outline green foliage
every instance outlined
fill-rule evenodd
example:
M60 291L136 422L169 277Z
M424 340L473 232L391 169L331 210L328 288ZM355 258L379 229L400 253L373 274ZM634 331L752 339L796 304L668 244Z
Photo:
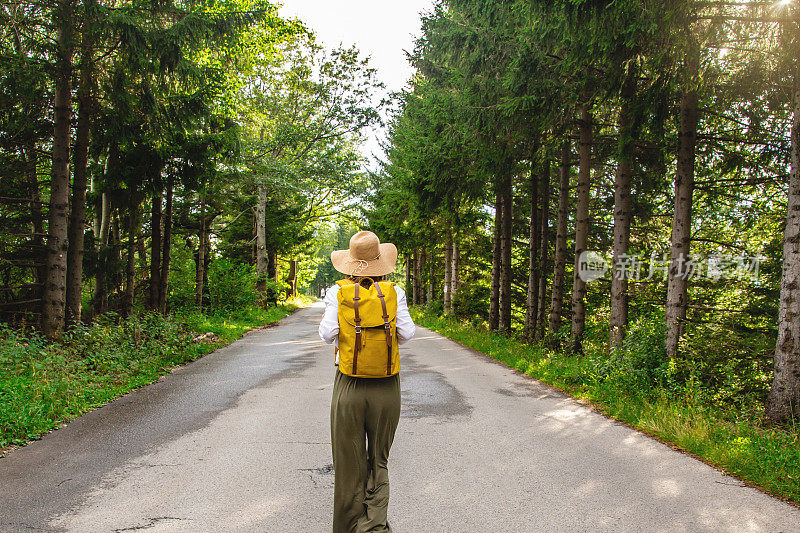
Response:
M659 341L665 334L655 315L638 321L631 332L631 340L625 348L610 358L601 352L588 352L585 357L566 356L552 352L537 345L524 344L498 333L485 330L452 318L444 318L423 308L411 308L412 316L418 325L429 328L580 399L589 401L594 407L663 441L672 443L737 476L761 486L771 493L800 503L800 427L782 428L761 428L756 420L740 417L739 409L706 402L701 395L695 394L696 383L671 381L675 373L661 350ZM660 355L649 355L648 347ZM625 377L624 372L631 372L633 376Z
M336 281L342 278L342 274L335 270L330 259L333 250L347 249L349 245L349 238L360 230L352 221L339 219L335 224L321 225L318 230L317 240L318 244L316 254L317 266L315 270L315 277L313 281L314 295L318 295L318 289L330 287Z
M256 306L259 296L256 287L257 276L254 266L245 264L235 264L225 258L218 258L211 263L208 275L209 281L210 309L212 313L222 312L227 313Z
M426 309L431 313L436 316L443 316L444 312L444 305L442 299L437 298L428 302Z
M687 361L691 362L692 368L702 386L700 393L710 403L725 408L738 410L741 416L757 420L762 413L772 379L772 358L777 333L773 330L760 331L742 324L736 317L728 315L717 323L697 324L688 328L683 342Z
M364 128L379 122L378 110L382 105L375 94L382 86L368 62L355 48L337 48L326 52L311 37L299 36L277 47L274 56L253 63L253 70L242 77L239 121L242 126L243 171L240 178L247 189L259 192L257 200L264 212L265 251L289 253L294 258L304 256L300 266L308 271L299 273L303 281L311 281L316 267L312 252L315 224L329 214L346 208L352 198L363 193L364 177L360 169L362 161L357 149Z
M155 313L135 315L123 320L112 318L97 321L92 327L81 326L70 330L60 342L49 342L33 331L22 331L0 324L0 449L10 445L23 445L27 440L37 438L54 428L135 388L148 384L178 365L191 361L220 346L239 338L245 331L280 320L297 306L288 304L265 309L252 307L238 308L235 313L207 316L196 314L165 316ZM210 332L216 336L204 342L193 342L195 336Z
M453 306L453 312L456 317L476 319L484 321L488 321L489 317L489 291L488 287L474 283L467 283L460 286L455 296Z
M594 366L593 373L599 381L609 380L617 382L621 388L626 388L644 393L655 391L679 391L682 384L677 382L675 373L677 366L675 362L671 362L667 356L665 347L666 329L664 317L657 312L639 318L632 324L621 348L612 352L610 356L601 353L592 358Z
M165 367L180 364L201 354L191 342L192 335L179 321L156 314L134 316L115 325L112 321L70 330L61 343L51 344L34 333L27 334L4 328L0 333L0 447L10 444L21 444L33 435L39 435L65 421L106 402L122 392L142 384L142 379L159 375Z
M534 337L525 322L531 240L536 225L532 213L547 213L548 231L543 269L548 304L552 289L555 230L566 238L566 262L558 331L544 331L547 341L556 340L562 348L570 346L572 267L579 208L575 193L575 175L582 165L590 180L587 223L588 250L609 250L620 241L614 233L623 220L617 199L631 198L627 252L659 260L670 253L677 167L681 97L695 90L700 101L691 210L691 254L701 269L711 255L762 257L758 279L705 279L691 275L680 355L668 361L664 349L664 295L668 282L658 274L628 285L629 336L622 348L608 356L610 305L608 277L586 285L580 335L594 367L572 368L577 383L588 377L607 388L628 388L649 395L687 396L757 421L772 380L786 212L785 178L792 149L792 95L785 88L796 84L799 33L785 25L800 13L797 4L577 0L515 3L444 0L423 16L422 30L410 59L417 71L401 94L390 124L386 163L375 176L366 214L372 229L398 244L409 265L423 252L434 268L413 274L434 290L428 310L441 315L445 243L454 238L461 248L460 288L452 312L477 327L487 322L491 280L510 279L510 309L512 335ZM512 200L511 265L495 264L492 245L496 243L498 192L510 180ZM564 172L566 227L555 228L561 204L552 178ZM583 125L582 108L591 119L592 145L573 143ZM544 204L542 181L549 174L549 203ZM699 74L692 66L698 55Z
M263 281L265 292L265 300L268 302L276 302L281 299L288 289L288 285L286 283L270 279L264 279Z
M0 197L0 273L5 281L0 299L27 303L37 300L45 271L35 268L43 258L45 236L48 232L49 181L40 178L47 175L53 136L54 63L70 56L73 79L70 112L76 149L70 164L76 176L81 168L91 184L84 203L77 186L72 201L87 205L86 222L110 229L109 242L100 244L96 229L86 234L83 259L84 320L111 309L121 315L161 305L149 297L149 285L167 293L167 310L185 314L197 306L195 273L222 256L235 264L253 264L254 210L259 185L267 189L263 220L267 233L264 253L301 258L300 290L308 287L316 266L312 256L314 225L361 191L361 129L379 121L376 91L382 87L367 59L355 48L324 49L299 20L283 20L276 4L260 0L200 1L185 5L169 0L153 5L138 3L115 7L89 0L62 6L70 12L64 18L44 4L21 3L12 29L0 27L0 52L7 67L0 74L0 174L4 191L14 191L13 198ZM252 302L253 289L244 287L236 301L231 275L243 281L244 273L220 273L202 289L201 302L220 312ZM166 290L160 286L159 275L149 276L149 265L170 263ZM0 307L0 319L27 320L13 305ZM93 281L103 274L109 294L92 297ZM169 250L157 250L158 229L173 239ZM88 141L85 169L79 157L78 137ZM267 286L273 300L284 294L283 285L271 282ZM196 266L201 234L208 264ZM131 263L133 303L127 296L129 258ZM56 38L59 31L72 37L61 42Z
M171 261L167 300L168 308L172 313L190 313L195 307L196 260L192 249L183 242L177 239L172 242L171 253Z

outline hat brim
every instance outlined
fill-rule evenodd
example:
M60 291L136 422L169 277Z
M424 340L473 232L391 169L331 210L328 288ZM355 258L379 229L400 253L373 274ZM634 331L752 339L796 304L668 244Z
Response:
M331 253L331 260L334 268L343 274L357 276L372 276L387 275L393 271L397 262L398 252L396 246L391 243L380 243L379 248L380 256L374 260L362 262L350 256L349 250L336 250Z

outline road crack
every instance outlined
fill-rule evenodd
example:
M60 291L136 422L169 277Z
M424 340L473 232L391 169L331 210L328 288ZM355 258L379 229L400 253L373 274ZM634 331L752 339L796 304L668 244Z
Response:
M306 473L310 478L315 488L319 486L317 476L324 475L329 475L333 474L333 464L328 464L322 467L314 468L298 469L301 471Z
M148 518L149 522L143 525L123 528L113 529L114 533L129 531L134 531L146 529L153 527L158 523L165 520L192 520L188 518L178 517L163 516L165 517L156 517Z

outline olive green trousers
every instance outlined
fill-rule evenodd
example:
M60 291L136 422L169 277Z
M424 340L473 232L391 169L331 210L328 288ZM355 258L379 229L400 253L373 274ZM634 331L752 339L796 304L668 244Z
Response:
M392 532L387 517L389 497L388 457L400 416L401 398L399 374L385 378L360 378L348 376L338 371L337 367L331 405L331 439L335 481L334 496L333 533Z

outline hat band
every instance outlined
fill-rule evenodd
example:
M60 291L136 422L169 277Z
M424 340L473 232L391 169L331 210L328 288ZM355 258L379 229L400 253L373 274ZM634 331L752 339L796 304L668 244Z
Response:
M358 263L353 270L352 275L356 276L368 267L370 261L377 261L380 257L380 252L376 257L370 260L357 259L353 258L348 254L350 258L346 263L353 263L357 262Z

